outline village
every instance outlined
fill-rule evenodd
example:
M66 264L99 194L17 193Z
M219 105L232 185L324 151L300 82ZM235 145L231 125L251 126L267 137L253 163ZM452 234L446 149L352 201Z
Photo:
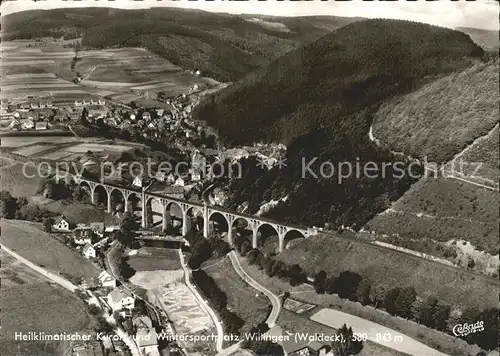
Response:
M145 292L132 287L120 280L121 276L114 275L112 262L106 255L115 245L116 233L120 230L120 226L105 226L103 222L94 222L87 225L79 223L75 226L63 214L54 223L52 227L53 231L63 237L67 245L78 251L87 259L98 267L101 271L97 277L89 278L83 278L78 284L81 296L85 299L89 296L96 302L90 305L90 312L97 315L107 314L112 316L116 321L137 345L141 354L153 356L182 354L181 349L174 341L167 342L164 340L175 340L174 331L168 322L164 312L156 310L147 300ZM123 337L112 337L108 326L104 324L97 337L88 342L84 342L73 346L72 356L98 356L117 354L126 354L130 352L129 347L122 341ZM178 239L178 243L172 246L178 247L184 244L183 239ZM157 335L162 335L163 342L158 339ZM109 335L101 338L102 334Z

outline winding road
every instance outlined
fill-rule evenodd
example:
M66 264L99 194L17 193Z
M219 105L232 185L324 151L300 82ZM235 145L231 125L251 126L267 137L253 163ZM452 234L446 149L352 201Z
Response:
M256 281L249 276L244 270L241 265L235 251L231 251L228 255L229 255L233 267L240 277L248 284L254 288L267 296L270 300L272 304L272 310L266 321L266 322L270 328L274 327L275 325L281 310L281 299L276 295L261 285Z

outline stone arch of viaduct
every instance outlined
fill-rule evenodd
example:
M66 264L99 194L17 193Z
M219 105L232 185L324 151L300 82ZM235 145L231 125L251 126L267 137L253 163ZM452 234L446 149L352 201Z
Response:
M281 252L285 247L285 240L288 233L293 232L300 234L305 238L316 234L317 230L289 226L255 216L247 215L234 212L221 208L209 206L206 204L188 201L154 194L143 191L138 191L104 183L100 183L79 177L74 176L73 179L79 186L86 184L88 186L92 203L95 204L95 192L97 187L103 188L107 196L107 212L112 213L111 194L116 190L122 194L125 204L124 203L125 212L128 211L127 202L130 196L134 195L140 200L142 209L141 218L143 228L147 228L148 222L148 204L156 200L162 210L162 227L165 231L170 219L168 210L171 204L177 205L182 213L182 234L184 235L188 232L189 226L189 219L188 215L190 211L197 211L203 214L203 236L209 237L209 227L210 219L214 214L218 213L223 216L227 223L228 229L228 240L231 246L233 243L232 228L236 220L241 219L246 221L248 227L252 232L252 244L253 248L257 248L257 239L259 228L266 225L275 229L279 239L279 251Z

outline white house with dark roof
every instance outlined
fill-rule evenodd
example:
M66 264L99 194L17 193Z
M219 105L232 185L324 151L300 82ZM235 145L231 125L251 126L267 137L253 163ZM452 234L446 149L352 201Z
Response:
M54 223L52 226L53 229L59 231L70 231L70 224L69 222L64 215L61 215Z
M87 259L96 257L96 252L95 248L91 245L90 244L86 244L83 246L82 253Z
M112 276L106 271L102 271L99 275L98 277L99 283L100 283L102 287L110 287L115 288L116 286L116 279Z
M35 129L38 130L47 130L48 128L48 123L46 122L36 122Z
M179 176L175 181L174 184L175 186L184 187L185 183L184 179L183 178Z
M144 179L140 176L136 176L133 181L132 184L132 185L137 187L142 188L144 184Z
M107 301L109 305L114 311L118 311L124 309L133 309L135 304L135 299L131 293L126 290L122 287L117 287L107 295Z
M33 129L35 126L34 120L30 118L23 121L23 122L21 126L23 130Z

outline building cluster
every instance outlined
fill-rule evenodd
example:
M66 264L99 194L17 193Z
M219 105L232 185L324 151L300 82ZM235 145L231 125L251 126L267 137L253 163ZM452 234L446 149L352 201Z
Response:
M30 98L25 101L14 103L10 100L6 99L1 99L0 117L7 120L11 120L8 129L14 131L45 130L54 127L65 127L68 123L79 120L84 108L87 110L89 119L106 117L110 111L106 101L99 99L79 100L54 103L51 101Z
M67 236L70 243L80 251L85 258L90 259L95 259L97 256L97 252L107 247L109 235L120 228L117 226L107 226L107 228L103 222L93 222L89 225L83 224L77 224L75 228L71 223L64 215L60 215L54 222L51 230L64 233L72 233Z
M131 185L136 188L143 189L147 189L161 193L166 196L179 199L191 199L199 200L201 197L195 193L200 192L200 188L204 182L212 178L211 172L207 167L210 161L216 158L215 153L211 156L207 157L200 152L200 150L195 150L191 157L190 166L186 174L180 175L167 170L158 169L155 174L154 178L145 175L134 177Z

